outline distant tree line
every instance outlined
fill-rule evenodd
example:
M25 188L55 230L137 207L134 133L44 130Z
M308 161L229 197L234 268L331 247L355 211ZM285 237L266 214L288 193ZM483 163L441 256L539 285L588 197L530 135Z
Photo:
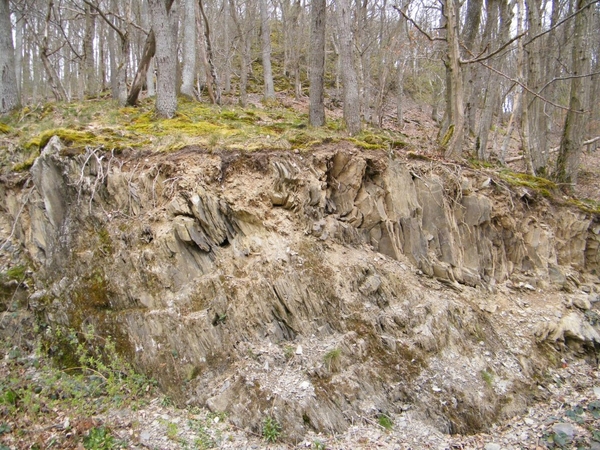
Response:
M281 89L310 100L309 119L311 126L325 125L327 107L341 105L348 133L357 135L365 123L379 126L392 119L402 128L406 97L431 107L432 118L440 123L439 143L448 158L460 158L467 149L483 161L493 157L504 162L515 134L530 173L553 177L566 186L576 183L579 160L583 147L598 144L600 132L600 0L121 0L0 0L0 114L25 104L48 100L65 101L90 98L109 92L121 105L136 105L142 96L155 98L157 115L170 118L176 114L179 95L220 104L225 96L246 106L249 92L259 86L265 102L274 100ZM557 153L555 166L549 167L552 152Z

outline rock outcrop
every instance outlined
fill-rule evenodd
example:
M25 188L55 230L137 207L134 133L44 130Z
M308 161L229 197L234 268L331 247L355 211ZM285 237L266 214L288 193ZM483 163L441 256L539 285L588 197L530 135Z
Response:
M524 408L533 395L528 387L533 375L548 363L537 342L579 340L579 349L598 343L598 330L581 308L540 299L541 292L552 292L553 298L586 288L589 298L597 292L600 232L599 219L572 208L556 206L534 191L516 190L487 173L363 152L336 143L309 154L266 152L252 154L212 153L189 147L175 153L136 157L101 155L94 150L75 157L62 156L60 141L53 138L31 169L32 188L5 180L2 186L5 223L15 223L12 240L19 243L35 269L35 290L29 302L45 325L78 329L91 325L99 332L115 335L120 351L128 353L140 369L154 376L173 398L228 412L239 427L258 427L265 416L276 416L290 438L303 435L307 428L342 431L353 420L411 408L446 432L469 432L483 428L497 418ZM514 305L539 316L540 328L520 330ZM537 295L538 303L521 307L527 295Z

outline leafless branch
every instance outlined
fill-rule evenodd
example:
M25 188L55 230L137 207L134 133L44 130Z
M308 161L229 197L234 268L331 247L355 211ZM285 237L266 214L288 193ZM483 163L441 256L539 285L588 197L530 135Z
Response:
M597 136L597 137L587 140L581 143L582 148L584 146L590 145L598 141L600 141L600 136ZM505 163L508 163L518 161L523 159L525 155L520 155L510 158L506 159ZM559 145L558 147L554 147L548 150L549 153L555 153L559 151L560 147Z
M122 41L125 41L127 38L125 34L117 27L115 26L98 6L87 0L83 0L84 3L93 8L99 13L102 18L120 37Z
M595 72L591 73L582 75L574 75L554 78L546 83L540 90L539 93L540 93L547 87L551 84L557 81L570 80L570 79L579 78L591 77L596 75L600 75L600 72Z
M501 71L496 69L482 61L478 62L488 69L506 79L522 87L526 91L532 95L538 98L544 102L553 106L560 109L567 111L571 111L568 107L563 106L553 102L542 96L528 87L520 81L507 75ZM573 111L578 114L582 114L587 113L584 111Z
M478 62L484 61L491 58L504 50L508 46L522 37L526 34L526 32L522 32L511 39L494 51L487 55L479 57L479 56L469 60L460 60L460 64L470 64ZM465 46L461 44L470 54L471 52Z
M555 25L544 31L534 36L522 45L525 47L533 42L539 38L550 32L560 26L564 23L583 11L588 7L599 2L600 0L592 0L581 8L576 11L555 24Z
M397 11L408 21L421 33L425 36L426 36L428 40L432 42L437 41L443 41L447 40L445 38L435 37L430 36L426 31L421 28L418 24L403 11L395 5L391 6Z

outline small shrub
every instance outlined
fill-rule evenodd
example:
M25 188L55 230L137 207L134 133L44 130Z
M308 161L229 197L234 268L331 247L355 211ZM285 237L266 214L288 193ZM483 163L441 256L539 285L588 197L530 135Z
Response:
M273 443L277 441L281 435L281 427L279 423L273 418L269 416L264 420L263 424L262 435L265 441Z
M317 450L326 450L326 448L325 444L317 440L313 442L312 447L313 447Z
M390 431L393 427L393 423L391 419L386 415L385 414L381 414L378 418L378 424L382 427L388 431Z
M329 351L324 355L323 359L324 363L329 371L338 371L341 358L341 349L336 348Z
M90 430L88 434L84 439L83 445L86 450L110 450L115 448L115 444L114 439L107 429L104 427L95 427Z

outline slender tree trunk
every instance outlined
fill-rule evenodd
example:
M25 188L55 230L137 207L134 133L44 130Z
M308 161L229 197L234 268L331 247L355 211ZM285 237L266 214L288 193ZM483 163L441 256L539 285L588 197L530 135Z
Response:
M15 73L17 88L17 95L20 100L22 98L23 86L23 72L24 74L23 65L23 48L24 44L23 39L25 24L23 16L17 13L17 17L15 31Z
M156 43L154 31L151 29L147 37L142 54L142 56L134 79L128 94L126 105L134 106L136 105L141 91L149 76L154 80L154 75L153 71L149 72L150 65L153 59L156 49Z
M63 101L67 100L67 94L49 58L49 25L51 20L54 3L53 0L49 0L45 22L44 33L40 47L40 56L45 70L49 85L56 100L59 101Z
M310 56L310 65L309 69L310 75L309 100L310 104L309 109L309 122L311 126L319 127L325 125L324 92L325 56L326 5L326 0L313 0L311 4L310 19L311 23Z
M264 100L275 100L275 95L272 71L271 62L271 46L270 29L268 9L267 0L260 0L261 31L262 51L262 58L264 82Z
M531 158L532 168L534 174L545 172L548 159L547 145L548 123L543 100L528 92L525 96L523 106L528 125L529 147L528 151ZM527 86L535 92L539 91L544 83L545 77L542 69L544 56L547 51L544 44L544 39L538 39L526 47L527 63ZM528 22L530 34L534 36L542 32L542 9L546 4L542 5L542 0L530 0L526 3L528 15Z
M203 0L199 0L198 3L204 26L199 28L204 30L204 41L202 45L206 45L206 54L207 80L209 84L209 92L212 92L211 99L213 103L221 105L221 94L219 81L214 60L214 54L211 40L210 25L203 6Z
M0 0L0 115L17 108L20 104L15 70L14 55L9 6L9 0Z
M152 27L155 33L156 45L157 82L156 111L159 116L167 118L171 118L175 115L177 108L177 91L176 86L177 64L175 40L170 16L165 0L149 0L150 11L152 20Z
M448 127L442 139L442 144L446 146L445 156L448 158L460 158L462 154L462 146L464 135L464 127L465 123L464 110L464 100L463 79L461 70L458 29L458 15L457 6L454 0L444 0L444 11L446 18L446 36L448 47L448 51L445 62L447 71L447 97L446 106L448 118Z
M84 95L91 97L96 95L96 84L95 67L94 48L93 43L95 35L95 15L92 7L88 5L85 5L85 27L83 47L84 53L85 88Z
M196 71L196 40L195 0L184 0L183 33L183 54L182 83L180 91L184 95L192 99L196 100L196 95L194 91L194 86Z
M585 106L585 102L587 91L588 79L580 76L589 71L589 59L586 54L586 33L591 16L591 6L585 6L586 0L575 0L577 14L575 20L572 49L572 76L570 90L569 110L567 112L557 161L556 176L557 181L564 184L568 187L577 183L580 156L582 149L582 143L588 116Z
M352 41L351 14L351 9L348 0L337 0L337 13L341 74L343 89L343 113L345 124L350 135L358 134L361 130L360 109L360 103L357 74L353 56Z

